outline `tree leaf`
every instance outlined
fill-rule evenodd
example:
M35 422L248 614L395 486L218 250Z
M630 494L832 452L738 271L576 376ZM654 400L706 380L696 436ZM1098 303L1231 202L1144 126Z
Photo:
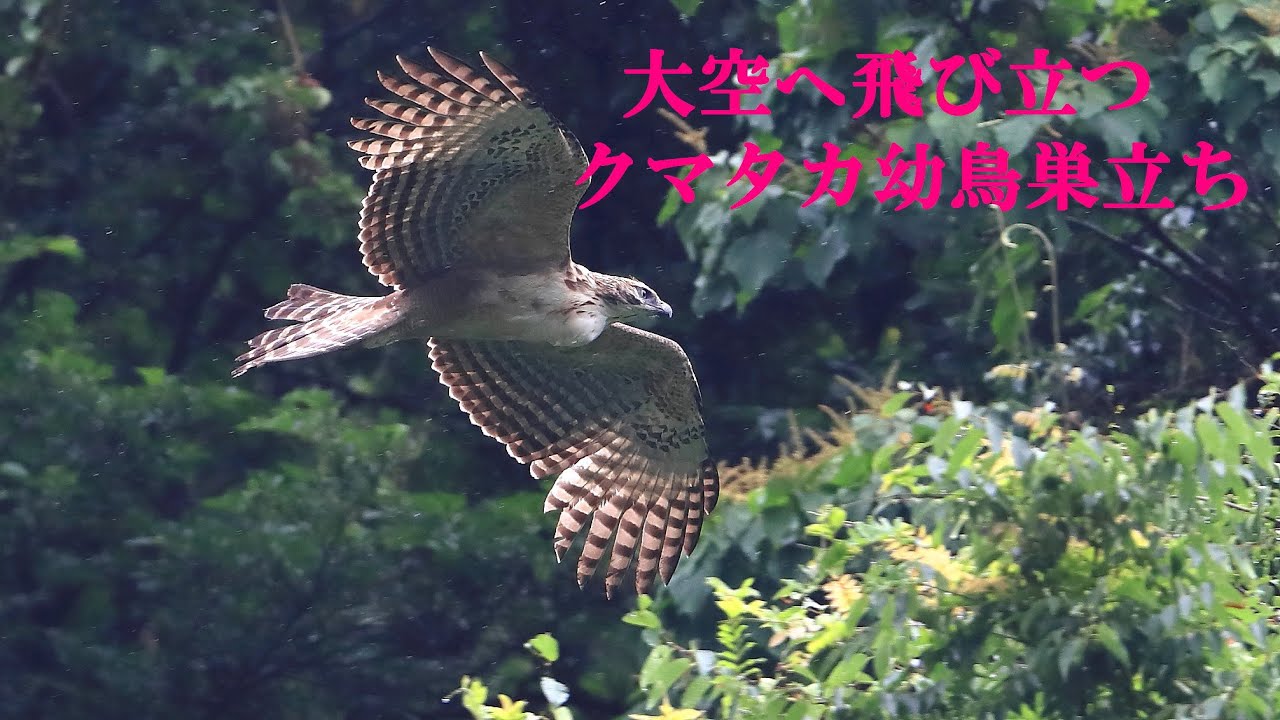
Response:
M847 255L849 246L846 236L847 230L845 224L837 220L824 230L817 240L810 245L802 261L802 265L805 275L813 285L820 288L825 286L826 282L836 263Z
M695 15L702 0L671 0L674 7L683 15L687 17L691 17Z
M542 633L532 639L526 643L526 648L545 661L549 663L554 663L559 659L560 651L558 642L554 637L547 633Z
M913 395L911 391L902 391L895 394L884 402L879 411L882 417L891 417L906 405Z
M1035 115L1017 115L1003 118L994 128L994 137L998 146L1006 151L1012 156L1022 153L1028 146L1039 129L1045 124L1043 118Z
M1072 318L1074 320L1083 320L1092 314L1105 303L1114 288L1114 285L1108 284L1090 292L1081 299Z
M1238 12L1240 7L1237 3L1228 1L1224 2L1219 1L1210 5L1209 9L1209 13L1215 28L1219 31L1224 31L1228 28Z
M740 289L754 297L773 276L777 274L790 256L791 248L790 237L785 237L767 230L761 230L741 237L733 243L725 255L723 263L725 270L735 278Z
M1057 662L1060 675L1064 680L1069 676L1071 670L1078 665L1083 656L1084 651L1087 645L1086 637L1077 636L1070 639L1060 649Z
M981 111L963 115L952 115L937 108L926 115L926 124L934 136L940 141L943 157L950 163L959 164L961 148L968 146L977 136L979 122L982 118Z
M625 614L622 619L624 623L648 629L659 629L661 625L660 619L653 611L645 609L640 609Z
M0 242L0 267L38 256L47 253L60 255L72 260L82 259L83 253L76 239L67 235L49 236L17 235Z
M1099 642L1108 652L1126 667L1130 666L1130 658L1127 650L1116 631L1109 625L1105 623L1101 623L1094 628Z

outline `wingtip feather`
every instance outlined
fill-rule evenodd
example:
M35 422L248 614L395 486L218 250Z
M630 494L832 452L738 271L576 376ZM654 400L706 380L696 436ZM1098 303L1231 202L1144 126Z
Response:
M463 64L461 60L450 54L433 46L427 46L427 53L443 68L448 70L447 64Z

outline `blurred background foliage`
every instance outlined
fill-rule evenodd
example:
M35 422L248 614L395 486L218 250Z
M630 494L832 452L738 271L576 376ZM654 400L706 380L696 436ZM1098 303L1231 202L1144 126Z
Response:
M1234 386L1280 347L1276 262L1280 160L1280 3L1225 0L705 0L467 4L434 0L294 0L258 3L0 0L0 207L0 715L27 718L402 718L527 712L483 709L484 684L518 696L560 697L524 641L546 631L558 640L554 670L579 718L690 708L731 717L736 698L807 697L833 717L941 713L940 717L1273 717L1274 520L1270 422L1233 397L1238 423L1194 404L1209 388ZM678 310L659 330L685 345L701 379L714 452L720 460L783 455L782 464L736 470L699 551L652 603L606 602L554 563L540 487L456 411L414 344L272 366L232 383L231 360L291 281L368 295L378 287L357 265L355 222L367 179L344 140L397 53L421 61L428 43L468 58L489 50L517 72L588 147L597 140L638 160L616 190L575 220L574 257L592 268L642 277ZM1036 141L1084 142L1104 200L1119 199L1119 182L1103 161L1142 141L1171 158L1156 191L1177 203L1171 211L950 208L887 210L870 193L884 185L874 162L891 144L928 144L954 168L959 149L984 140L1005 148L1027 177ZM914 50L923 69L924 117L856 118L810 91L764 94L769 117L689 116L685 127L652 108L624 121L644 86L622 70L645 66L653 46L696 71L672 82L678 94L707 107L701 63L735 48L770 59L772 77L804 65L847 92L860 53ZM799 207L813 188L807 173L789 173L745 208L728 210L743 191L725 188L748 140L800 163L834 142L866 165L852 202ZM1122 72L1090 84L1069 73L1056 96L1078 115L1004 117L1020 100L1011 65L1039 47L1080 67L1125 58L1150 70L1152 91L1140 106L1104 111L1131 90ZM963 118L938 110L929 59L979 52L998 47L1001 91ZM837 580L848 602L831 611L844 628L798 661L754 634L804 624L784 641L807 645L816 626L768 614ZM1181 156L1202 140L1228 151L1250 190L1241 205L1207 213ZM953 554L959 579L991 579L974 604L945 604L919 591L906 545ZM702 148L717 161L685 205L643 159L690 156ZM998 475L999 439L1014 432L1052 459L985 494L972 476ZM909 379L914 394L863 396L870 413L822 413L851 393L840 377L868 387ZM1153 415L1185 406L1193 442L1170 443ZM841 558L815 561L808 525L822 526ZM440 703L464 674L485 678L451 704ZM1105 583L1136 577L1150 596L1127 596ZM874 498L893 491L930 497L886 508ZM1054 415L1035 438L1020 412ZM816 448L810 432L854 429ZM726 652L717 671L692 646ZM893 490L903 474L940 483ZM813 660L814 683L793 674ZM698 672L716 682L691 693ZM733 615L733 597L756 608Z

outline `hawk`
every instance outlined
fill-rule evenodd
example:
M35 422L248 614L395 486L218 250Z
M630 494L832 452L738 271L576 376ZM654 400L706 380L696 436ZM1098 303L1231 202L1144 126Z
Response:
M409 338L426 342L433 369L473 424L498 442L537 479L559 474L544 503L544 512L559 511L553 547L559 560L585 527L586 535L576 572L582 586L609 550L604 583L610 596L633 563L636 592L649 592L656 574L668 583L681 556L694 551L705 517L716 505L720 482L706 445L698 385L688 357L676 342L624 323L639 317L671 315L671 308L641 281L591 271L571 259L569 240L572 217L586 187L577 183L588 165L576 138L545 110L509 70L482 52L480 57L498 83L443 52L428 48L439 72L396 58L409 81L378 73L382 86L405 102L365 99L385 119L351 119L354 127L371 135L350 143L374 176L360 216L360 246L365 267L393 292L380 297L354 297L300 284L290 286L286 299L264 311L267 319L295 321L252 338L232 376L268 363L308 357L355 345L374 347Z

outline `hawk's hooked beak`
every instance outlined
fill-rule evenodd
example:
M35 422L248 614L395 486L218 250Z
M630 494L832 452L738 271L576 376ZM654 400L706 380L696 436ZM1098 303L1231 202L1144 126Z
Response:
M655 313L669 319L672 317L672 309L670 305L660 300L657 305L653 307Z

